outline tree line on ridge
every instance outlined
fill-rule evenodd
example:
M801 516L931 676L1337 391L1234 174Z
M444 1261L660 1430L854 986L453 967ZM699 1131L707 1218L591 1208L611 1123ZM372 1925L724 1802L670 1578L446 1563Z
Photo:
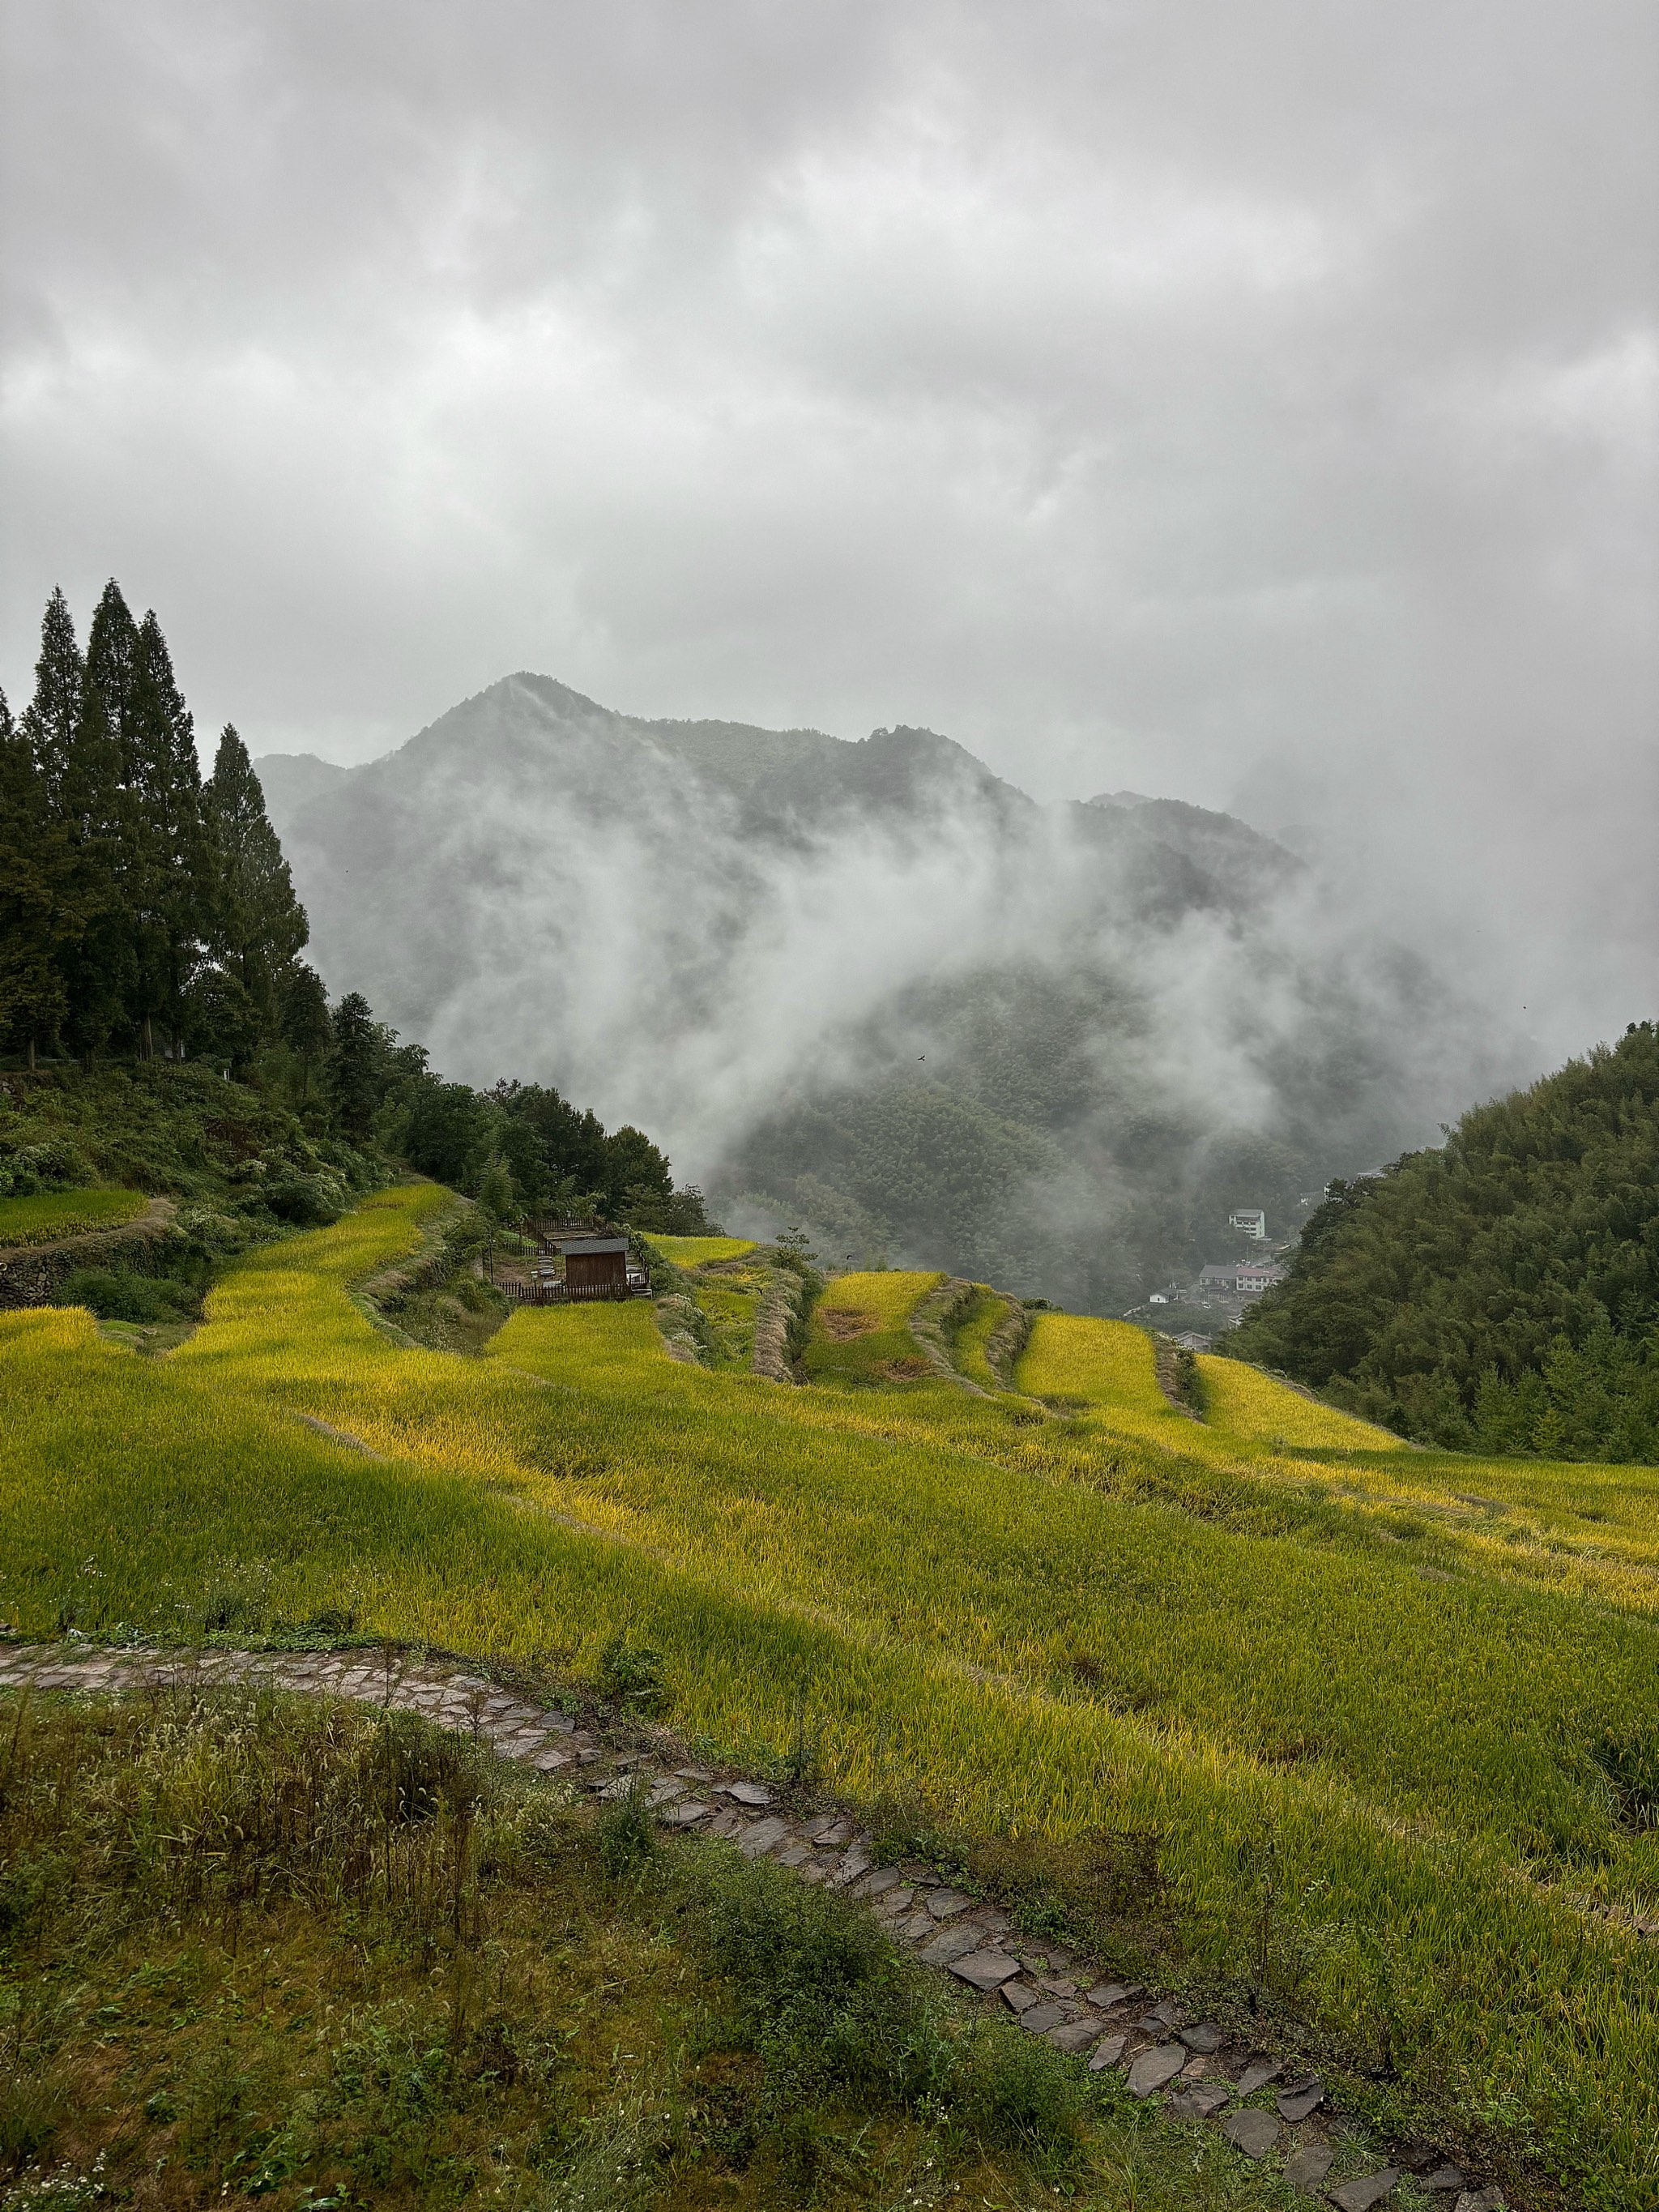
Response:
M1659 1463L1659 1024L1644 1022L1532 1086L1466 1113L1441 1149L1407 1155L1381 1177L1332 1185L1325 1204L1308 1220L1285 1283L1267 1293L1224 1340L1223 1348L1312 1385L1337 1404L1424 1442L1461 1449L1588 1461Z

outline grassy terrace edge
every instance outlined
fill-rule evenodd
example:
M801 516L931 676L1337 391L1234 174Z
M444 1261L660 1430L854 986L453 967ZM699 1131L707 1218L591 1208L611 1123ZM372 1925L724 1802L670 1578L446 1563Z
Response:
M53 1191L0 1199L0 1249L27 1249L61 1238L119 1227L143 1214L150 1201L144 1194L127 1189L92 1188Z

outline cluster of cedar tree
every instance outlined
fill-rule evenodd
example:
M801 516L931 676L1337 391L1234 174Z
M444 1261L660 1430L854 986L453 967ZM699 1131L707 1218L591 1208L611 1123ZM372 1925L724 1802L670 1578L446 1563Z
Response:
M544 1085L502 1083L484 1093L434 1074L422 1046L401 1044L356 992L331 1006L321 977L301 957L309 930L245 744L230 724L222 732L211 775L201 775L193 725L154 611L136 622L113 580L97 605L83 653L62 590L47 602L33 698L16 720L0 692L0 1048L34 1066L40 1056L65 1053L89 1070L101 1055L211 1062L255 1087L277 1091L312 1128L390 1153L457 1188L486 1194L497 1214L599 1212L641 1228L697 1233L706 1225L699 1193L674 1190L667 1158L637 1129L614 1130Z
M1624 1463L1659 1463L1659 1025L1648 1021L1528 1089L1466 1113L1441 1149L1406 1156L1382 1176L1334 1185L1305 1227L1285 1283L1268 1292L1225 1340L1225 1349L1311 1384L1336 1403L1425 1442L1459 1449Z

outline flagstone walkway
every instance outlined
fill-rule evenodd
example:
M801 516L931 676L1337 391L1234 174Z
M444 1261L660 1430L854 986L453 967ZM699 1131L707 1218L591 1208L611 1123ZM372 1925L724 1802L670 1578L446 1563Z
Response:
M623 1750L556 1708L543 1707L460 1667L374 1649L310 1652L143 1651L75 1644L0 1646L0 1687L105 1694L145 1686L255 1684L417 1712L544 1774L558 1773L605 1802L641 1788L664 1828L726 1840L747 1858L769 1857L799 1877L866 1903L896 1941L925 1965L955 1979L1092 2070L1118 2069L1133 2095L1158 2101L1170 2118L1214 2124L1245 2159L1273 2164L1295 2188L1344 2212L1370 2212L1391 2197L1403 2175L1445 2212L1500 2212L1504 2201L1496 2186L1477 2188L1429 2142L1398 2145L1391 2166L1332 2181L1348 2132L1316 2077L1133 1983L1103 1980L1075 1954L1018 1936L1006 1911L953 1887L923 1863L880 1863L871 1836L847 1813L790 1814L768 1784L690 1764L665 1734L621 1729L641 1741Z

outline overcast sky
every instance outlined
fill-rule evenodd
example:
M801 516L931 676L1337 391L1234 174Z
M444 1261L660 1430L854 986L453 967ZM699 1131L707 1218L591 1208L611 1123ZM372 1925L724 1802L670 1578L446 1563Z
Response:
M1655 497L1659 352L1658 14L1648 0L1154 0L1140 4L566 0L3 0L4 463L0 679L26 692L43 596L59 580L83 613L109 573L160 615L201 724L234 718L253 749L370 757L510 669L541 670L627 711L811 724L848 737L902 720L951 732L1039 798L1126 787L1236 806L1267 829L1304 824L1401 929L1447 931L1498 1008L1539 1028L1540 1060L1659 1008Z

